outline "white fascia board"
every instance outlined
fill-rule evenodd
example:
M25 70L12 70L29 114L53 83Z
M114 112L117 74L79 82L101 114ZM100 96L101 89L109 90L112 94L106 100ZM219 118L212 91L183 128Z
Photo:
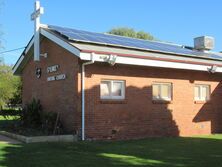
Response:
M22 62L24 58L24 53L26 55L33 45L34 43L34 38L32 38L30 42L28 44L24 51L16 63L13 68L13 74L15 74L15 73L19 67Z
M40 32L41 34L55 43L67 50L75 55L79 57L80 55L80 50L79 50L67 42L63 40L55 35L43 29L41 29Z
M116 61L117 64L137 65L141 66L158 67L164 68L183 69L187 70L204 71L208 71L209 67L210 68L212 67L209 65L202 65L185 63L175 62L162 61L158 60L141 59L137 58L125 57L117 56ZM94 60L98 62L107 62L107 61L106 57L110 55L100 54L95 54ZM80 58L83 60L89 60L91 59L90 55L92 54L88 53L80 53ZM222 67L217 67L216 72L218 72L222 73Z
M20 65L24 58L24 55L22 55L19 59L15 66L14 65L13 71L13 73L14 75Z
M25 54L26 55L33 45L34 43L34 38L32 38L25 50L24 52Z

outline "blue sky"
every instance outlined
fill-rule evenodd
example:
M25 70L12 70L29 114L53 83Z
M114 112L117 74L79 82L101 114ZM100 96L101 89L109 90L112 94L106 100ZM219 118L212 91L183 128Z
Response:
M216 42L215 51L222 51L222 15L221 11L222 7L222 0L213 0L209 1L199 0L140 0L41 0L41 4L45 8L45 12L40 21L45 24L49 24L86 30L97 32L105 32L114 27L126 26L131 27L137 30L143 30L150 33L160 40L192 46L193 44L193 38L202 35L207 35L215 37ZM30 16L33 11L34 5L34 0L0 0L3 4L1 5L0 18L1 29L4 33L2 42L4 47L0 52L25 46L28 42L33 34L33 23L30 19ZM21 51L17 51L1 55L7 64L14 64L20 55Z

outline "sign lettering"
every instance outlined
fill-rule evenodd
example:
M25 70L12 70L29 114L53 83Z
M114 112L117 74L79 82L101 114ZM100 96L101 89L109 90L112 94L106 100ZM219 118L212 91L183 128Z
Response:
M66 74L61 74L59 75L51 76L47 78L48 83L49 82L52 81L65 80L66 78Z
M58 71L59 67L59 65L52 65L54 66L47 67L47 73L50 73Z

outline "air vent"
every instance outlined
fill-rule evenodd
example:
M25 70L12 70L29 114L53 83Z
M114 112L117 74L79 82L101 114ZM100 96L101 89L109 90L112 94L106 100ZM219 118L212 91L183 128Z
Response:
M203 36L195 38L194 39L194 47L196 50L200 50L204 51L207 50L205 51L212 50L214 47L214 38L209 36Z

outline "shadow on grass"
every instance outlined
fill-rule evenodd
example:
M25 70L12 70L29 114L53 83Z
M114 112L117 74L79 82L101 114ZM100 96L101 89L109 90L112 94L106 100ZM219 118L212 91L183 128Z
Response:
M124 166L122 167L135 166L168 167L210 167L212 166L217 167L222 166L222 135L205 138L196 137L190 138L154 138L142 140L111 142L89 142L67 143L52 143L32 144L10 145L6 145L0 144L0 166L13 167L35 166L42 167L67 167L71 166L80 167L106 167L117 166L115 167Z

